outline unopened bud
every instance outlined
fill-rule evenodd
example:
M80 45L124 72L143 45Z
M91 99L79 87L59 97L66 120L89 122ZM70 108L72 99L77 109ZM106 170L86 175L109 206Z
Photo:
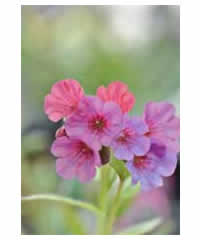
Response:
M101 150L99 152L101 160L102 165L103 165L107 164L110 160L110 154L111 156L110 152L111 154L110 149L110 148L103 146Z
M66 134L66 130L64 126L61 126L56 132L55 136L56 138L64 136L68 137L67 132Z

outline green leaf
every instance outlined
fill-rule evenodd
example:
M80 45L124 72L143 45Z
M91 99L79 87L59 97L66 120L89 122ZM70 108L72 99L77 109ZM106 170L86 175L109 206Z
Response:
M22 202L27 202L37 200L47 200L68 204L72 206L83 208L93 212L98 215L102 215L103 213L98 208L93 205L89 203L78 200L76 200L69 198L53 194L34 194L36 195L26 196L22 197Z
M118 160L114 158L113 158L110 163L111 166L116 172L122 181L124 181L128 176L129 178L130 174L126 167L125 168L125 164L122 160Z
M151 220L140 223L128 228L125 230L119 233L116 233L116 235L141 235L146 234L151 232L161 224L162 222L161 218L153 218L155 219L151 219Z

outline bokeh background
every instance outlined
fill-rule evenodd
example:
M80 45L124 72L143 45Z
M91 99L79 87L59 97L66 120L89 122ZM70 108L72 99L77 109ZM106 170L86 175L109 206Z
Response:
M179 34L179 6L153 6L22 6L21 58L22 86L22 163L21 190L23 196L38 193L55 193L83 200L96 201L98 194L98 182L94 181L87 184L82 184L76 180L64 181L55 174L55 160L49 151L56 130L62 123L50 123L43 111L44 96L49 92L51 87L56 81L68 78L73 78L79 81L87 94L95 94L97 87L102 84L106 85L113 81L118 80L125 82L136 96L136 104L131 114L141 114L147 101L158 101L162 100L169 101L175 105L179 116L179 47L180 43ZM179 187L179 162L178 167L174 175L166 180L164 187L154 190L150 193L141 194L137 199L133 199L134 205L130 206L130 210L120 218L116 225L117 230L155 216L161 216L164 220L163 224L149 234L179 234L179 204L180 200ZM43 234L47 235L56 234L84 234L83 224L89 229L89 233L94 234L95 219L88 212L75 208L77 216L70 214L74 209L51 202L38 201L30 203L22 203L22 234Z

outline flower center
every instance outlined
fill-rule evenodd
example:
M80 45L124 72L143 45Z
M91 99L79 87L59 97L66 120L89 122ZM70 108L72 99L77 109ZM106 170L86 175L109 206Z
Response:
M126 143L128 140L128 139L131 135L131 133L129 129L123 129L121 133L120 134L120 135L117 139L118 142L122 143Z
M77 148L77 168L81 167L84 162L87 161L91 160L93 156L93 152L92 149L89 148L84 142L80 141L79 143L78 141Z
M80 142L79 145L79 149L82 154L89 155L93 154L93 152L84 142Z
M134 158L133 163L136 168L145 168L147 166L147 162L145 157L138 157L138 156Z
M143 135L146 135L144 136L150 137L151 135L151 131L149 131Z
M89 120L89 128L93 130L100 131L101 131L105 128L107 124L106 125L106 121L104 117L100 115L97 115L93 117Z

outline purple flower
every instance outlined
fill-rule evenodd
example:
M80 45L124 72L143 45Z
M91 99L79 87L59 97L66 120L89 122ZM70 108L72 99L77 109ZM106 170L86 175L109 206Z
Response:
M176 152L169 150L166 146L153 142L155 143L152 143L151 147L148 153L144 156L135 156L132 161L128 161L126 165L128 169L132 176L132 180L133 184L140 182L142 190L146 191L156 187L162 186L163 182L162 177L165 177L170 176L174 173L176 166L177 163L177 159Z
M82 98L79 104L78 109L67 119L66 125L67 133L71 136L84 136L88 143L95 145L98 149L102 145L108 146L110 143L113 137L119 130L121 122L122 115L121 111L119 107L116 103L110 102L104 102L97 97L88 96Z
M154 141L156 141L160 143L161 144L165 145L172 150L176 152L179 152L179 142L180 126L180 122L179 118L175 116L175 109L173 105L165 102L150 102L146 104L144 114L144 120L148 126L149 127L149 131L147 135Z
M148 128L147 126L141 118L137 117L129 117L126 113L123 117L120 130L115 136L112 141L111 144L115 157L119 159L128 160L132 160L135 155L137 156L141 156L145 154L146 154L150 147L150 139L147 137L143 135L148 132Z
M94 147L92 143L89 145L81 138L61 136L56 139L53 144L51 150L52 154L57 157L56 164L56 168L57 174L65 179L73 179L71 178L76 177L83 182L91 180L95 176L96 172L96 167L100 165L100 157L98 151L99 150Z

